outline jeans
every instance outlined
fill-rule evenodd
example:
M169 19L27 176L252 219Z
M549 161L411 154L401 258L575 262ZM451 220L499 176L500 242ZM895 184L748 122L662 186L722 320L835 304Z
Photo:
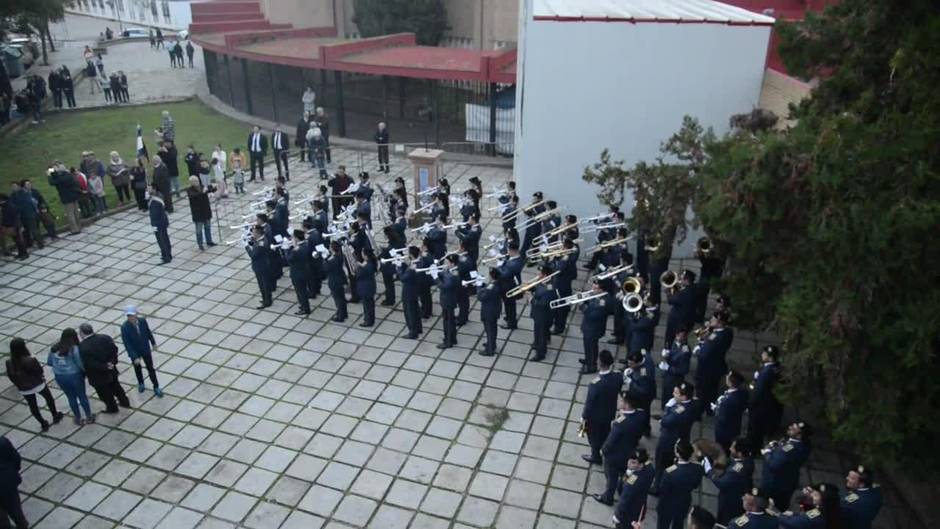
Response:
M83 374L78 373L71 375L56 375L55 379L60 388L66 396L69 406L74 417L79 418L81 417L80 409L84 411L86 419L91 416L90 404L86 392L85 380Z
M96 213L100 215L107 211L107 205L104 196L92 195L92 201L94 205Z
M42 416L39 409L37 399L37 395L41 395L44 399L46 404L53 416L57 415L57 411L54 399L47 385L43 390L35 394L28 395L24 395L31 413L42 426L46 426L48 423Z
M195 222L195 231L197 243L200 249L204 249L204 240L203 233L205 237L205 244L214 245L211 234L211 221L207 221L205 222Z
M115 188L116 189L119 203L123 204L126 200L130 200L130 193L129 184L122 185L116 185Z
M146 354L139 357L139 359L147 370L149 378L154 388L159 387L159 384L153 363L152 354ZM144 385L143 372L143 367L134 361L133 365L134 371L139 385Z
M172 192L178 197L180 192L180 187L179 176L171 176L169 178Z

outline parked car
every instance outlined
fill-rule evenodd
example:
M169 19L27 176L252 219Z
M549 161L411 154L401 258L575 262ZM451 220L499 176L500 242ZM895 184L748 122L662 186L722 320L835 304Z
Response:
M150 30L145 28L133 27L125 28L123 32L122 31L122 36L126 38L145 38L149 37Z
M188 40L189 38L189 31L184 29L185 30L180 30L177 34L178 39L181 40Z
M15 37L9 39L9 47L20 50L22 53L21 61L26 68L30 67L34 63L41 58L41 50L36 41L28 37Z

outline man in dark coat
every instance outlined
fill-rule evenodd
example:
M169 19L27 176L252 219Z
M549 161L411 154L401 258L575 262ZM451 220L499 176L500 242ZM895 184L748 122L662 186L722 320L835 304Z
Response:
M271 138L271 143L274 155L277 170L279 178L284 177L286 181L290 181L290 174L288 162L288 158L290 143L288 134L282 131L279 127L275 127L274 131ZM282 172L282 165L283 167L283 175Z
M151 196L148 205L149 209L150 223L153 228L160 251L161 255L161 264L166 264L172 261L172 256L171 245L168 233L169 222L164 203L160 192L154 184L151 189Z
M167 213L173 213L171 190L171 186L169 176L169 169L163 159L162 148L160 153L153 160L153 169L152 183L160 193L164 202L165 208Z
M194 57L195 49L191 42L192 41L187 40L187 45L186 43L185 49L188 60L188 64L190 68L194 68L194 63L193 59Z
M611 423L616 413L618 395L623 384L623 377L622 373L612 370L613 360L612 352L605 350L600 352L596 361L599 374L590 384L582 415L582 429L586 431L591 449L591 453L582 455L582 459L593 464L602 464L600 449L610 433Z
M21 456L8 438L3 435L0 439L0 527L10 527L8 518L13 520L16 529L28 529L29 524L24 515L18 490L18 486L22 480L20 475L21 465Z
M81 196L81 189L75 178L61 162L56 162L54 166L49 169L49 184L55 187L57 191L64 210L71 234L77 234L81 232L81 224L79 220L78 203Z
M299 310L294 314L304 316L309 315L311 311L309 302L310 294L308 287L310 283L311 255L312 250L309 246L306 240L306 234L301 230L293 230L293 239L294 248L287 250L287 261L289 265L289 273L291 281L298 299Z
M149 378L153 386L154 394L159 398L164 397L159 385L152 357L152 350L156 345L156 340L146 320L139 315L136 306L128 306L125 311L127 319L121 326L121 334L125 349L132 361L138 384L138 390L141 394L145 391L142 363L147 368Z
M100 400L107 406L103 413L113 414L119 412L118 403L123 407L130 408L130 402L118 379L117 362L118 349L111 337L103 334L95 334L90 324L84 322L80 327L81 342L79 346L79 352L88 382L95 388Z
M270 245L265 236L264 226L256 225L252 228L252 238L250 243L245 246L246 250L251 260L251 266L257 280L262 298L262 304L256 308L259 310L272 306L273 277L271 273Z
M251 174L250 181L255 181L256 177L256 171L261 180L264 181L264 160L268 147L268 139L261 131L260 127L255 125L248 137L247 142L250 161Z
M307 145L306 142L306 135L309 129L309 121L310 117L308 113L305 112L303 116L297 122L295 134L295 146L300 150L300 161L304 162L306 158Z
M17 250L17 259L27 259L28 255L22 234L22 225L20 217L15 204L10 198L3 194L0 194L0 212L2 212L2 222L0 222L0 249L5 256L7 253L7 236L9 236L14 240Z

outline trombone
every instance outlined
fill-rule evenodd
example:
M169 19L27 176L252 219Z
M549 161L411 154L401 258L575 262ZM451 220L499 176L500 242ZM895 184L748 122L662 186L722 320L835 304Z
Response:
M543 245L536 248L531 248L527 250L527 259L537 259L540 255L549 254L553 254L564 249L564 241L547 245ZM572 242L576 244L583 240L577 239ZM568 253L574 253L575 248L572 248ZM566 253L562 253L558 255L568 255Z
M537 241L539 240L546 241L553 237L557 236L565 232L578 227L578 225L573 223L571 224L564 224L549 231L539 235L533 240Z
M534 216L533 216L522 223L517 229L524 229L534 225L555 214L559 213L559 207L554 209L545 211Z
M509 257L507 254L497 254L490 257L482 259L480 262L482 264L487 264L500 261Z
M601 273L594 276L593 279L599 280L603 280L608 279L617 275L623 272L627 272L631 271L635 267L632 265L620 265L622 266L613 267L606 270Z
M538 206L543 204L546 200L540 200L529 205L521 208L519 208L514 211L503 216L502 219L503 221L507 221L515 217L521 213L526 212Z
M581 219L579 224L585 224L596 223L601 221L605 221L615 214L611 212L609 213L601 214L593 217Z
M608 294L605 292L600 292L596 293L591 290L589 290L554 300L550 301L550 309L553 309L571 306L595 299L602 298Z
M589 226L583 230L583 233L592 233L606 230L610 229L614 229L622 227L626 225L623 221L619 223L596 224Z
M551 259L559 257L563 257L575 253L577 250L577 248L566 249L564 248L559 248L551 251L540 253L530 257L526 257L530 260L547 259Z
M533 289L537 286L549 282L552 278L560 273L560 271L555 271L555 272L539 279L534 280L528 283L525 283L510 290L505 295L510 298L516 297L528 291Z
M625 237L621 238L615 239L603 242L596 245L587 250L586 253L594 253L601 250L621 244L625 243L631 239L631 237Z

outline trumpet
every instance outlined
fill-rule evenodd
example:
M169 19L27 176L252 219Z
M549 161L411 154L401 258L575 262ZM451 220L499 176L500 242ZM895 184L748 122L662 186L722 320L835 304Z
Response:
M540 279L536 279L528 283L525 283L510 290L506 294L506 296L512 298L520 295L530 290L534 289L537 285L548 283L552 278L560 273L560 271L556 271Z
M500 261L509 257L505 254L499 254L480 260L481 264L487 264Z
M391 248L390 247L389 252L391 256L400 256L402 257L407 255L408 253L408 249L407 247L403 247L401 248Z
M415 268L414 271L418 273L428 273L433 276L441 272L443 269L435 263L432 262L430 266L422 268Z
M413 211L410 216L411 218L415 215L424 211L429 210L433 207L434 203L432 202L418 209Z
M436 186L417 192L418 197L419 196L425 196L427 195L436 193L440 188L440 186Z
M404 255L392 254L392 257L380 259L381 264L394 263L397 265L403 263L407 256Z
M467 252L462 252L458 250L456 250L446 254L440 258L439 259L435 259L434 263L443 263L449 256L454 255L459 256L457 257L465 256Z
M330 238L343 237L349 234L349 230L336 230L336 231L328 233L323 235L324 238Z
M615 276L623 272L627 272L633 269L633 265L621 265L621 266L610 268L606 270L601 273L594 276L594 279L601 280L607 279Z
M299 200L292 201L294 205L300 205L298 204L313 202L317 197L309 195L305 195Z
M589 290L554 300L550 301L550 309L553 309L575 305L595 299L601 298L606 296L606 292L593 293L593 291Z
M674 271L668 270L661 274L660 279L661 286L666 289L672 289L678 286L679 282L679 277Z
M250 228L256 224L253 223L245 223L243 224L234 226L230 226L230 229L235 230L242 229L246 229Z
M625 226L624 221L619 223L597 224L588 227L583 230L583 233L592 233L609 229L614 229L619 228Z
M601 214L593 217L581 219L580 223L583 224L595 223L600 221L604 221L610 218L614 214L611 212L609 213Z
M359 183L353 182L352 184L340 193L340 195L345 196L353 196L355 192L359 191Z
M601 250L621 244L625 243L631 239L631 237L625 237L621 238L615 239L598 244L589 249L588 249L586 253L594 253Z
M492 198L502 196L508 193L506 189L496 188L498 189L495 189L491 192L484 195L487 198Z
M704 341L709 334L711 333L711 329L709 325L705 325L705 326L698 328L693 331L698 341Z
M563 242L559 242L549 245L544 245L537 247L528 249L526 253L528 259L534 259L538 257L538 255L544 252L549 252L557 250L563 248Z
M432 223L426 223L416 228L413 228L409 230L412 233L422 232L423 233L427 233L433 225Z
M622 301L622 305L625 311L629 313L637 313L642 309L644 305L644 301L637 293L632 293L625 296Z

